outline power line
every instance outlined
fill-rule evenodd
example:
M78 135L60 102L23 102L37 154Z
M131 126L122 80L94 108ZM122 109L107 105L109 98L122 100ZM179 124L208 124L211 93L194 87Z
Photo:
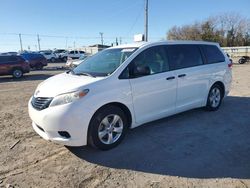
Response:
M129 35L138 21L140 16L142 15L140 14L144 12L141 10L145 9L143 7L143 5L140 10L139 10L135 20L132 25L128 33L128 35Z
M98 39L101 37L95 36L83 36L85 37L81 36L67 36L53 35L49 35L39 34L40 39L42 37L54 38L75 39ZM23 36L37 37L37 34L31 34L25 33L21 33L22 37ZM19 33L0 33L0 35L17 35L18 37ZM117 36L105 36L105 39L112 39L116 37ZM134 37L128 36L121 36L122 38L127 39L131 39Z

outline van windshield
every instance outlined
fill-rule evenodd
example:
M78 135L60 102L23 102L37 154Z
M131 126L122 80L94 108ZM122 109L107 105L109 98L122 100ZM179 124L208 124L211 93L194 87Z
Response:
M128 57L136 51L136 48L116 48L114 49L107 49L100 52L95 55L90 57L74 69L73 68L72 74L79 75L103 76L107 76L114 72Z

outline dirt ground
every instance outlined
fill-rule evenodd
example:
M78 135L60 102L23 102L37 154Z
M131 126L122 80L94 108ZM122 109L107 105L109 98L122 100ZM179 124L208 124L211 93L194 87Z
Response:
M37 85L46 78L63 71L53 70L34 71L18 81L8 77L0 77L0 187L130 187L237 187L250 187L250 64L234 65L233 70L234 79L230 95L224 100L218 112L207 112L202 109L196 109L157 121L148 124L129 131L121 145L110 151L98 151L88 147L66 147L43 140L33 131L27 109L27 104Z

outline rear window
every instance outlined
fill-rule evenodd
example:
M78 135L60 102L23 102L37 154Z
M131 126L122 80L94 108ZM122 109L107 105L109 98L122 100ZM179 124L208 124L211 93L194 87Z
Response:
M62 53L66 51L64 50L56 50L53 52L58 53Z
M174 69L178 69L191 67L201 65L203 64L202 58L199 47L198 45L171 45L167 46L167 51L170 62L170 66L172 70Z
M223 62L225 61L225 57L224 56L217 46L213 45L202 45L202 48L207 61L206 63L209 64Z
M32 59L40 58L45 57L43 55L38 53L34 53L33 55L32 53Z
M31 55L29 54L21 54L21 55L24 59L29 60L31 59Z

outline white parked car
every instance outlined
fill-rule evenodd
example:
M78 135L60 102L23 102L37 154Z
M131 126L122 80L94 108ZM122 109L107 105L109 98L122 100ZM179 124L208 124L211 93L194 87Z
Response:
M68 59L69 58L74 59L78 59L83 55L86 53L84 51L72 50L70 51L69 51L63 54L61 54L61 58L66 62Z
M58 59L58 56L54 53L53 52L48 50L49 51L39 51L39 53L43 55L47 60L53 63Z
M73 70L57 75L46 80L39 85L29 102L29 113L34 130L44 139L71 146L91 145L103 150L111 149L120 143L124 137L128 128L133 128L151 121L195 108L205 107L209 110L214 111L220 107L222 100L229 92L232 79L231 68L232 64L229 59L222 51L217 43L187 41L173 42L167 42L144 43L138 43L113 47L104 50L89 58Z
M62 60L64 59L62 59L65 54L67 51L63 49L55 49L53 52L57 55L58 59Z
M78 58L80 59L76 59L68 58L68 59L65 65L66 65L67 68L74 68L78 66L80 64L85 61L87 57L88 57L90 56L82 55Z

